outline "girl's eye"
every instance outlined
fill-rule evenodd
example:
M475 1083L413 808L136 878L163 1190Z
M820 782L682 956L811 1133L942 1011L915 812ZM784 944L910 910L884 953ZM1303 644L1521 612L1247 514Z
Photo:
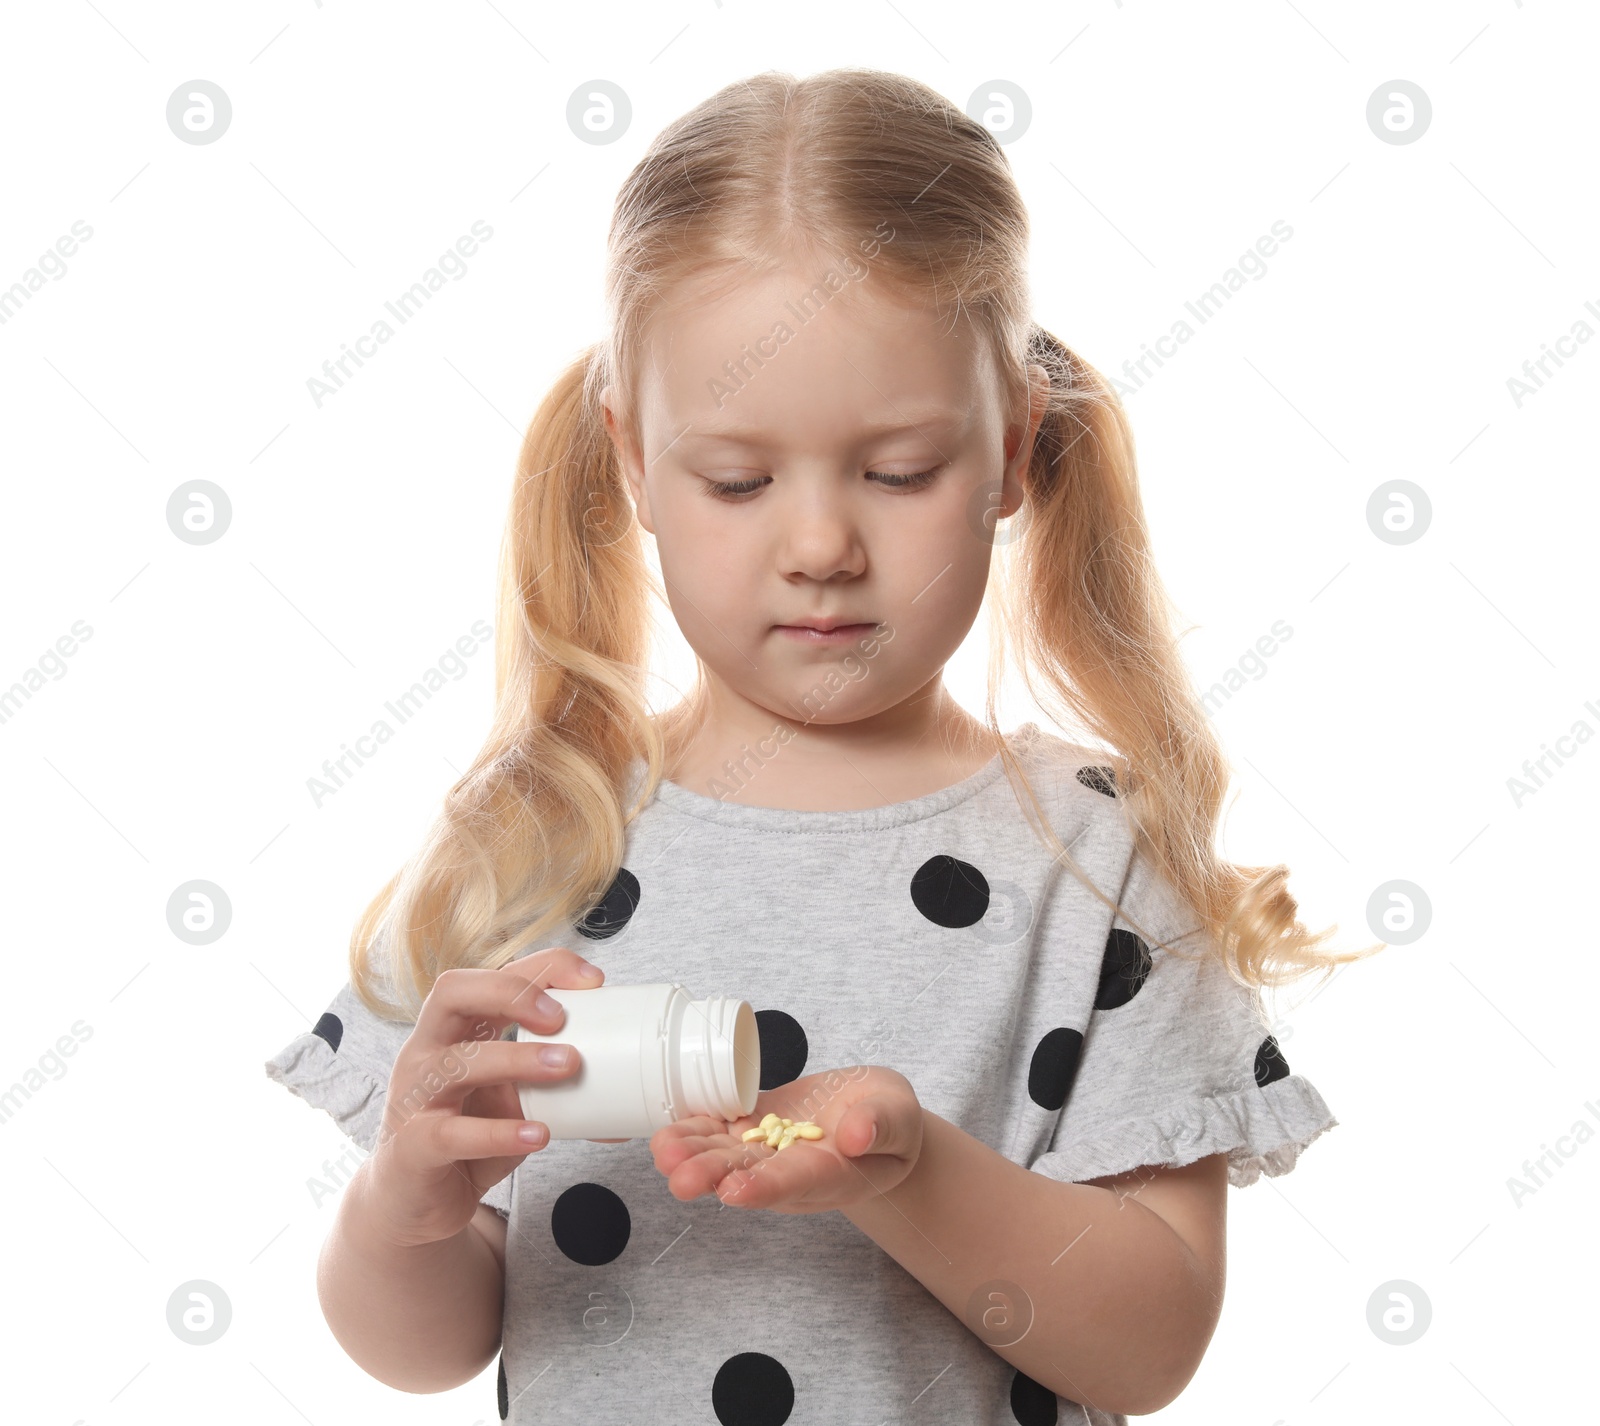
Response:
M943 466L936 466L926 471L909 475L897 475L889 473L868 471L867 475L878 477L887 485L893 488L910 488L919 489L931 483Z
M720 499L728 499L750 493L759 486L761 477L749 480L731 483L706 482L706 486L709 494Z
M891 489L921 489L932 483L943 467L936 466L926 471L909 475L898 475L885 472L871 471L865 472L869 477L876 478ZM767 477L757 477L743 481L728 483L706 482L708 491L713 497L726 500L735 500L741 496L753 493Z

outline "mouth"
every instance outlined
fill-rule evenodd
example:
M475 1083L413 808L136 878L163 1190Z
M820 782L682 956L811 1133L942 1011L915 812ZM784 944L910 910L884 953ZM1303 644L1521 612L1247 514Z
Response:
M814 624L784 625L774 625L775 632L807 642L821 644L843 643L864 637L874 632L879 626L876 622L856 623L833 623L821 621Z

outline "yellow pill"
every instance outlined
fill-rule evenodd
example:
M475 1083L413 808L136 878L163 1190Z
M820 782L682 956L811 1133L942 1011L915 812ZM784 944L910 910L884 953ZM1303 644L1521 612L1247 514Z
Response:
M768 1112L760 1122L760 1127L765 1130L769 1130L776 1123L780 1122L778 1114Z
M782 1131L781 1127L775 1126L769 1133L766 1140L769 1147L775 1148L782 1135Z
M792 1119L786 1117L781 1120L783 1126L788 1127L792 1126L794 1122Z
M796 1127L796 1137L812 1140L821 1139L824 1135L823 1129L817 1124L807 1122Z
M741 1137L743 1142L750 1142L757 1138L767 1138L767 1131L759 1127L755 1127L743 1132Z

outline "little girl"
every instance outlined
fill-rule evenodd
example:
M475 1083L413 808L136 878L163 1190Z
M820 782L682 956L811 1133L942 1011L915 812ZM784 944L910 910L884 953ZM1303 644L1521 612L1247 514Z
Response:
M607 336L566 371L528 427L509 514L497 629L495 726L424 846L371 903L352 940L349 985L266 1068L371 1151L347 1187L318 1272L323 1313L350 1357L393 1388L431 1393L468 1381L498 1355L498 1416L507 1422L1112 1423L1168 1405L1196 1372L1222 1310L1226 1187L1284 1173L1336 1119L1270 1035L1259 988L1370 954L1329 955L1297 919L1284 868L1232 866L1214 847L1228 769L1176 651L1140 505L1129 425L1103 379L1029 316L1026 212L1003 152L984 127L916 80L842 69L801 80L770 72L727 87L666 129L626 180L610 228ZM662 982L750 1001L760 1026L760 1097L746 1119L684 1118L643 1141L558 1140L522 1118L515 1086L579 1074L579 1058L514 1036L558 1033L564 1013L541 989L586 987ZM953 702L940 678L993 587L996 631L1051 714L1097 740L1080 746L1030 723L1004 736L994 726L995 658L985 723ZM657 717L645 701L654 585L643 534L654 537L665 597L700 667L690 696ZM775 1149L741 1137L768 1114L816 1122L824 1136Z

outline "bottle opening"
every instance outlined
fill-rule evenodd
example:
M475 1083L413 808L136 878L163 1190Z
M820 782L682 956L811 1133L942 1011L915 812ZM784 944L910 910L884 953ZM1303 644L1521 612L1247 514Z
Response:
M735 1069L737 1096L741 1114L749 1114L754 1109L760 1089L760 1048L758 1027L754 1012L747 1001L740 1001L734 1031Z

